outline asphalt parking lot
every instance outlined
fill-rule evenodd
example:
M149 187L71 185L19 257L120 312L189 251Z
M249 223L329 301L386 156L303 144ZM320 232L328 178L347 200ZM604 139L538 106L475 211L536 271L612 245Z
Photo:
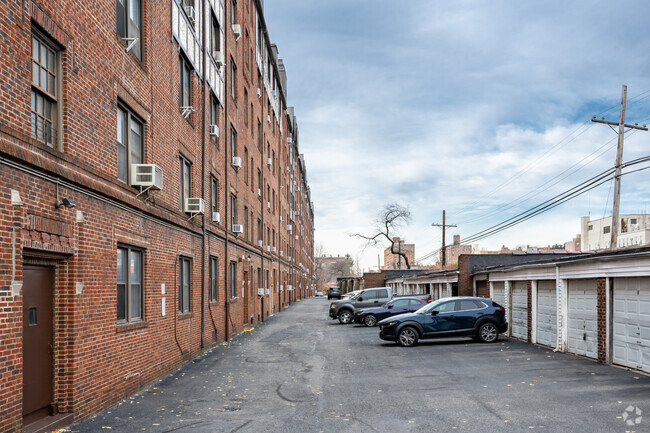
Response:
M414 348L404 348L378 339L378 329L352 325L342 325L327 316L329 301L323 297L298 302L227 344L215 348L180 370L94 418L70 427L70 431L157 432L187 431L198 432L510 432L534 431L555 432L650 432L650 378L638 372L603 365L594 361L505 338L494 344L480 344L468 339L422 341Z

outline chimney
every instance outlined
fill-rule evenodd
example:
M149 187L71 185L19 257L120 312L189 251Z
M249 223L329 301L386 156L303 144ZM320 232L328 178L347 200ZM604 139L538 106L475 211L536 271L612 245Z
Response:
M453 245L460 245L460 235L454 235L453 238Z

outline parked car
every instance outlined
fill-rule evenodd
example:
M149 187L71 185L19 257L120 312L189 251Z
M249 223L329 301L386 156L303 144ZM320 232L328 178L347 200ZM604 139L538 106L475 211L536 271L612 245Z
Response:
M341 295L341 300L350 299L362 291L360 290L355 290L357 291L352 291Z
M353 319L354 323L363 324L369 327L375 326L380 320L400 314L413 312L428 304L426 300L421 299L414 297L404 297L402 298L395 298L380 307L367 308L355 310Z
M408 313L384 319L379 322L379 335L381 339L394 342L407 347L416 345L419 339L469 336L486 343L496 342L499 334L507 331L508 325L505 316L505 308L490 299L474 297L455 297L441 299L427 305L412 313Z
M323 297L323 293L320 291L316 291L315 296L318 297Z
M339 287L330 287L328 290L328 300L333 298L340 299L341 299L341 291Z
M378 307L394 298L399 298L393 294L391 287L378 287L363 290L348 299L342 300L341 301L330 305L329 316L333 319L337 319L343 324L351 323L354 317L354 313L356 309L374 307ZM428 294L420 295L408 295L408 297L413 297L430 302L432 297Z

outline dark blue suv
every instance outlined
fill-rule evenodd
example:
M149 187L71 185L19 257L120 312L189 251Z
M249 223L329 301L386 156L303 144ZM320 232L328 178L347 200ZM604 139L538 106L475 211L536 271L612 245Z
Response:
M500 305L487 298L469 297L443 298L425 306L413 313L402 314L379 321L380 332L379 337L384 340L394 341L403 346L413 346L421 339L470 336L486 343L496 342L499 334L507 331L508 325L505 316L505 309Z

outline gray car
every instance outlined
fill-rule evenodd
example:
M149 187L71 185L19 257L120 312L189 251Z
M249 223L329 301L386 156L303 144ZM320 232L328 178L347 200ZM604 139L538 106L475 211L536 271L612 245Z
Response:
M351 323L354 317L354 311L357 309L375 307L381 306L392 299L392 293L389 288L384 287L380 288L373 288L364 290L347 300L343 300L330 304L329 315L332 319L338 319L340 323L345 324Z

